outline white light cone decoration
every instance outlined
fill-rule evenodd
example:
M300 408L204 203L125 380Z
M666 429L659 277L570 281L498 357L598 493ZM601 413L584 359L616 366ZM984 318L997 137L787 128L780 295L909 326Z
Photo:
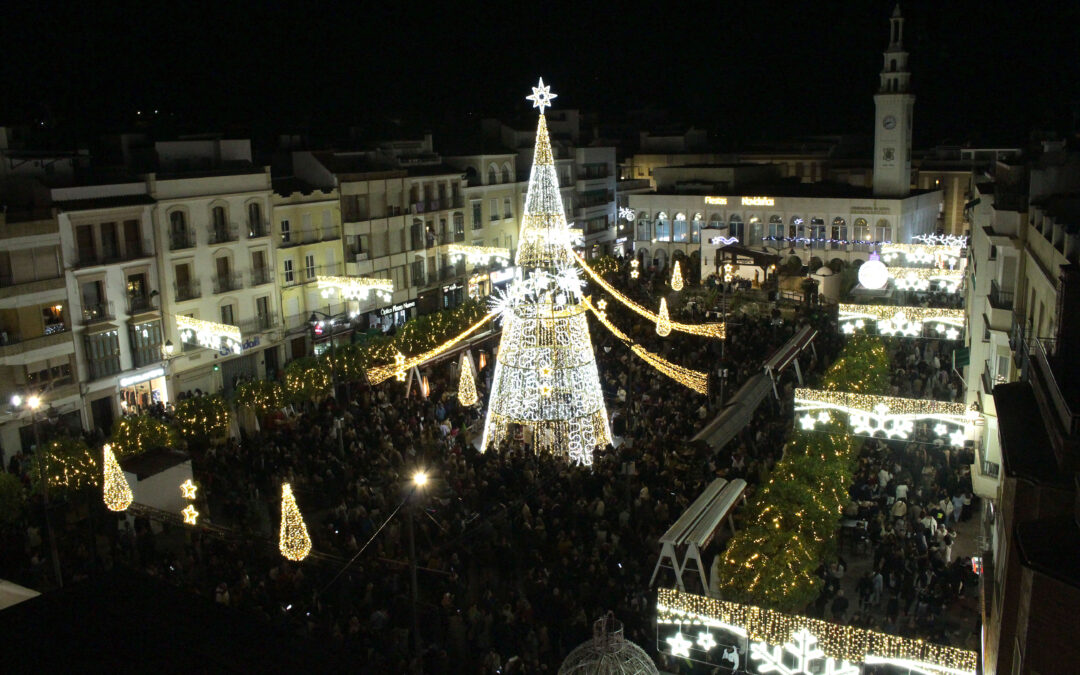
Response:
M581 293L581 282L576 269L572 244L575 238L566 221L543 108L550 105L552 95L542 83L531 98L541 110L536 135L534 156L515 262L525 275L493 303L503 320L503 333L496 360L481 450L497 447L507 438L512 424L520 424L531 429L534 449L566 458L577 464L590 465L594 449L610 443L611 438Z
M665 298L661 298L661 300L656 327L657 334L663 337L670 335L672 328Z
M878 260L870 260L861 265L858 271L858 281L864 288L872 290L878 290L884 288L889 279L889 274L887 266Z
M460 366L460 375L458 393L459 402L464 406L472 406L477 404L478 399L471 359L470 359L467 353L462 355Z
M283 556L292 561L302 561L311 551L311 541L304 522L289 483L282 483L281 520L279 542L279 548Z
M679 261L675 261L671 281L671 288L676 291L681 291L684 287L684 281L682 275Z
M104 468L103 495L104 502L108 509L115 512L125 511L133 502L133 494L130 486L109 444L106 444L103 449Z

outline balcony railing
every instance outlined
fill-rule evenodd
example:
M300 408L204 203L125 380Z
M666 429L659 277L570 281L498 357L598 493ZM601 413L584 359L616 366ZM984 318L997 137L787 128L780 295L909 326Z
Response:
M134 314L151 311L155 309L152 305L149 297L144 295L134 295L128 297L128 314Z
M0 288L9 288L13 286L24 284L30 284L43 281L63 280L63 276L62 269L60 274L50 273L44 273L36 269L27 270L28 274L23 274L17 281L12 274L0 274Z
M194 299L201 297L200 282L195 280L182 284L178 283L174 283L174 288L175 296L177 301L184 301Z
M236 325L240 328L243 335L249 335L264 332L273 329L278 323L277 316L270 312L269 314L257 316L255 318L241 321Z
M235 242L238 238L238 228L235 223L225 225L215 225L207 228L208 236L208 244L215 245L230 242Z
M995 280L991 280L991 289L988 295L988 299L992 307L996 309L1007 310L1012 310L1014 301L1014 292L1010 291L1002 291Z
M147 255L140 246L127 249L123 251L116 249L101 252L91 251L78 251L74 266L77 268L110 264L147 257Z
M195 237L193 232L172 232L169 238L169 247L171 251L193 248L195 245Z
M270 227L268 222L259 222L249 221L248 226L248 238L256 238L268 236L270 231Z
M272 282L272 272L267 268L256 268L250 272L250 286L257 286Z
M83 323L88 325L104 321L109 321L115 318L112 302L101 303L84 305L82 313L83 319Z
M340 228L336 227L325 227L321 229L321 237L322 241L331 241L340 239Z
M1056 373L1060 364L1061 355L1057 351L1057 340L1046 338L1036 338L1030 341L1033 343L1032 355L1033 361L1040 375L1040 379L1057 414L1060 423L1066 435L1072 435L1080 433L1080 411L1074 411L1065 396L1058 381Z
M995 479L999 477L1000 466L998 463L982 460L981 465L981 473L986 476Z
M24 336L16 330L0 327L0 346L8 346L56 334L62 333L67 331L67 325L63 322L54 322L45 326L43 334L39 335Z
M994 386L999 384L1003 384L1007 382L1007 378L999 374L994 374L989 360L985 360L984 369L982 375L982 383L985 394L992 394Z
M214 293L219 294L241 289L243 286L241 278L239 274L228 274L226 275L216 275L214 278Z

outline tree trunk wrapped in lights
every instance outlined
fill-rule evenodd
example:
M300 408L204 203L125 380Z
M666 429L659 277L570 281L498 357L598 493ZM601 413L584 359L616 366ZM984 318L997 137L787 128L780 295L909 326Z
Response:
M506 438L513 423L530 428L535 450L562 456L578 464L591 465L593 449L609 444L611 437L581 293L582 284L572 249L575 235L566 222L543 108L555 97L541 82L531 98L540 109L534 156L515 262L527 277L515 280L511 288L494 302L503 322L503 334L497 356L481 449L496 447Z

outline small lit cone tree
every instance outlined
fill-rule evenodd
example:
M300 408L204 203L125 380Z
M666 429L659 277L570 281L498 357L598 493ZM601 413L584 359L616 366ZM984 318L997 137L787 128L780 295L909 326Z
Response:
M103 449L103 463L104 467L103 482L103 500L108 509L115 512L125 511L133 501L133 494L130 486L109 444L106 444Z
M540 110L532 165L515 262L525 277L514 281L510 289L495 300L504 327L496 361L481 450L499 447L514 423L530 429L535 450L563 457L577 464L591 465L593 450L609 443L611 438L581 292L582 284L571 247L576 237L566 222L544 110L555 96L541 81L529 98Z
M675 261L672 274L671 283L671 288L675 291L681 291L684 287L684 282L679 261Z
M175 431L163 421L149 415L138 415L123 418L115 426L110 439L111 451L118 457L126 457L140 454L149 450L170 447L175 443Z
M672 331L672 325L669 316L665 297L661 299L656 326L656 333L662 337L668 336Z
M459 402L464 406L471 406L476 405L478 401L478 397L472 364L473 363L467 352L462 354L460 365L460 371L458 393Z
M289 483L282 483L281 521L279 537L279 549L284 557L290 560L299 562L307 557L311 549L311 542L308 532Z

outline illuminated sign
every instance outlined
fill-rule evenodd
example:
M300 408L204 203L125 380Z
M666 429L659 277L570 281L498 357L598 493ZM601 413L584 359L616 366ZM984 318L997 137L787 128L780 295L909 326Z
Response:
M117 383L122 389L137 384L151 380L164 375L164 369L159 367L143 373L120 378Z
M742 197L741 202L742 206L774 206L774 199L766 197Z
M509 267L504 269L491 271L489 276L492 284L502 283L514 279L516 267Z
M704 199L706 205L727 205L727 197L706 196Z
M380 316L385 316L412 308L416 306L416 301L411 300L400 304L396 304L390 307L385 307L380 310Z

